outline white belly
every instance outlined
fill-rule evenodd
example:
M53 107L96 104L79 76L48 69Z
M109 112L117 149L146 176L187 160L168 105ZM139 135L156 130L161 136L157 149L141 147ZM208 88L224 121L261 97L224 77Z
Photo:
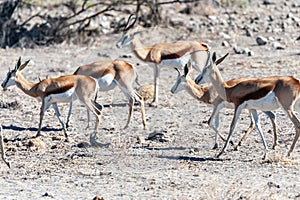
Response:
M190 58L190 54L187 54L181 57L176 59L172 59L162 60L160 64L159 64L161 67L166 66L171 67L175 67L181 69L187 64L191 57Z
M108 91L114 89L116 85L116 83L114 79L114 76L110 75L112 74L108 74L104 76L98 79L97 79L99 87L99 90L102 91Z
M271 92L264 97L256 100L250 100L246 101L241 105L245 107L243 108L250 109L255 109L263 111L268 111L275 110L279 108L279 104L277 99L274 93L272 92Z
M45 99L47 101L51 103L68 102L69 102L73 99L74 101L77 97L76 98L75 88L72 88L67 91L63 93L55 94L48 95Z

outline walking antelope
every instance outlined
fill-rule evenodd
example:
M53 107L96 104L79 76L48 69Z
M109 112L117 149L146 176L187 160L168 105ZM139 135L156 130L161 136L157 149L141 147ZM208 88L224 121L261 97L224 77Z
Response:
M295 114L294 113L294 109L300 111L299 97L300 93L300 81L291 76L273 76L261 78L254 78L240 82L233 86L228 85L223 79L217 65L219 63L226 58L227 54L220 59L216 61L216 55L214 52L211 58L210 56L210 64L204 68L202 74L199 74L196 79L196 83L200 82L202 78L206 79L210 78L211 82L221 98L226 101L234 104L234 116L230 128L229 134L225 144L222 150L218 155L218 157L222 155L227 150L228 144L231 138L240 114L243 109L253 109L265 111L275 110L279 108L283 109L293 123L296 130L296 134L288 153L288 157L291 154L300 135L300 123ZM267 149L265 151L264 158L266 157Z
M130 122L132 116L133 108L135 100L139 101L141 110L142 118L142 122L145 130L146 126L145 111L143 97L134 90L133 84L137 77L137 75L133 65L125 61L116 59L112 61L111 60L103 61L96 62L78 67L74 74L75 75L81 74L82 75L87 75L97 79L100 91L108 91L114 89L117 84L129 100L130 105L127 123L126 122L125 128L127 128ZM67 124L68 126L69 118L68 116Z
M73 75L63 76L56 78L47 78L37 83L32 83L24 78L21 72L26 67L30 60L21 65L21 59L20 57L14 69L9 71L1 86L2 86L4 90L13 85L15 85L19 88L26 94L32 97L37 98L43 102L40 109L40 119L39 124L38 131L36 136L41 136L41 132L42 122L44 115L45 111L52 105L55 111L57 117L62 126L66 139L68 139L68 137L65 125L62 120L57 104L61 102L71 102L74 100L78 99L87 106L87 108L95 114L96 118L95 133L97 130L98 126L101 116L101 105L92 100L96 95L98 90L97 81L93 78L88 76L82 75Z
M6 160L6 156L4 148L4 145L2 131L2 126L0 126L0 147L2 159L10 169L10 162Z
M135 15L131 15L128 20L127 24L124 30L122 37L117 41L116 46L119 48L131 44L131 48L135 55L142 61L150 63L154 63L154 92L153 103L157 103L158 99L158 95L159 75L161 67L166 66L164 65L182 68L189 60L193 60L193 67L199 71L200 71L200 67L205 66L208 60L207 51L210 49L207 45L198 41L179 41L171 43L161 43L155 44L151 46L144 46L138 36L138 34L142 32L142 29L138 25L134 27L136 20L137 19Z
M209 126L215 131L215 144L213 148L214 149L218 148L218 135L220 135L221 139L225 141L225 139L219 132L219 114L220 110L224 108L224 107L232 109L234 108L234 104L224 101L217 93L212 86L207 87L203 87L197 84L193 81L189 75L189 69L187 65L184 68L184 74L182 75L180 71L176 68L178 75L177 79L171 90L173 94L177 93L182 90L186 90L190 95L201 102L208 104L213 106L213 111L211 116L208 121ZM257 114L256 110L251 111L249 110L250 117L251 119L251 123L246 132L244 136L235 148L236 151L242 144L246 139L250 133L254 129L254 125L257 127L259 132L262 133L258 115ZM271 120L273 126L274 134L274 138L273 149L277 144L277 135L276 128L275 115L270 111L265 111L265 113ZM226 82L228 85L232 86L246 79L239 78L241 79L233 79Z

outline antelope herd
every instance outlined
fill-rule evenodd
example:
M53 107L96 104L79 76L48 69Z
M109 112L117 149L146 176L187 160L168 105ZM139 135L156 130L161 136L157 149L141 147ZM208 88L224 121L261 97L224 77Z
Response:
M274 136L273 149L277 144L276 118L273 111L279 108L283 109L294 125L296 132L293 142L288 153L288 157L292 153L300 134L300 123L294 110L299 111L300 81L290 76L275 76L260 78L240 78L224 81L217 65L223 61L228 54L217 60L215 52L212 53L208 45L198 41L179 41L172 43L160 43L149 46L144 46L138 36L143 30L136 22L137 18L132 14L128 20L122 36L115 45L119 48L131 44L131 49L137 58L145 62L154 64L154 92L152 104L158 104L159 73L162 66L173 67L179 74L171 90L173 94L185 89L189 94L198 100L213 107L212 113L208 121L209 125L215 132L215 140L214 149L219 148L218 139L219 135L226 142L222 150L217 156L221 156L227 149L242 110L248 109L251 123L245 134L235 149L239 147L256 125L265 149L263 158L267 158L268 147L261 129L259 117L257 110L263 111L272 121ZM98 91L109 91L118 86L129 100L129 111L125 129L129 126L132 117L134 102L138 101L140 105L143 126L146 130L146 121L144 99L134 88L134 82L137 82L137 70L133 64L120 59L100 61L78 67L72 75L67 75L56 78L47 78L36 83L31 83L20 73L28 65L29 60L22 64L20 57L13 70L9 70L1 85L4 91L11 86L15 85L27 95L41 100L40 118L36 137L41 136L42 123L45 111L52 105L63 130L66 140L68 140L67 130L72 111L72 103L77 99L87 107L88 119L87 129L89 127L90 111L96 116L95 128L90 138L91 144L99 145L95 138L101 117L102 105L96 102ZM219 112L224 107L233 109L234 116L231 123L229 133L226 140L219 132ZM66 123L63 122L58 106L60 102L70 103L70 106ZM5 155L1 126L0 144L3 161L10 167ZM200 72L194 81L190 76L190 72L193 68ZM211 82L212 86L200 86L204 82Z

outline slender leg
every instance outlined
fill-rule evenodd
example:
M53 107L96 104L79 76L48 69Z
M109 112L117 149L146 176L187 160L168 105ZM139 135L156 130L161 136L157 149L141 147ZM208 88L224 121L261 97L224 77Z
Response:
M300 135L300 123L296 116L295 115L293 111L294 110L289 109L288 111L287 109L287 113L294 125L296 130L296 134L294 138L293 142L287 155L290 156L293 150L298 139Z
M254 120L253 115L249 109L249 114L251 121L251 122L246 132L243 136L241 140L239 141L238 145L235 146L234 150L237 151L238 149L244 142L248 137L250 133L251 133L255 126L255 124Z
M66 125L66 129L67 128L69 127L69 123L72 111L72 108L73 100L71 100L70 103L68 114Z
M236 123L238 119L242 109L240 106L237 106L234 111L234 116L230 127L230 131L227 138L226 142L222 150L217 156L218 159L222 154L226 152L228 146L231 139L233 133L236 126Z
M132 116L134 103L135 101L134 97L129 97L129 112L127 122L124 128L124 129L128 128L128 126L130 122Z
M52 103L52 105L55 111L55 113L58 119L62 126L64 133L66 141L67 139L68 141L68 137L65 125L61 118L61 113L60 115L59 109L57 105L57 103Z
M274 138L273 143L272 149L276 149L275 148L277 145L278 135L277 137L276 122L276 116L273 112L269 111L265 111L264 113L269 117L272 123L273 129Z
M51 104L46 99L42 99L42 104L40 110L40 118L38 131L36 137L42 136L41 131L42 126L42 122L44 115L45 111L49 108Z
M2 160L6 163L9 168L10 168L10 163L11 162L7 161L5 152L4 147L3 137L2 132L2 126L0 126L0 147L2 156Z
M142 96L141 96L136 92L134 92L134 93L136 97L137 100L138 98L140 105L141 112L142 118L142 122L145 130L146 128L146 122L145 111L144 100Z
M265 150L264 149L264 154L263 159L266 159L268 150L268 148L263 132L261 128L260 121L256 110L250 110L251 113L253 117L256 127L258 130L262 140Z
M159 65L157 64L155 64L154 71L154 95L153 99L152 104L154 104L158 102L158 94L159 78Z
M86 129L90 128L89 127L90 121L90 111L87 107L87 120L88 120Z
M226 141L226 139L220 134L218 130L219 130L219 114L220 110L224 107L224 103L221 101L217 104L213 104L215 105L212 112L211 116L208 121L209 126L215 131L215 144L213 148L214 149L215 149L219 148L218 139L218 135L224 141ZM213 123L214 121L214 125Z

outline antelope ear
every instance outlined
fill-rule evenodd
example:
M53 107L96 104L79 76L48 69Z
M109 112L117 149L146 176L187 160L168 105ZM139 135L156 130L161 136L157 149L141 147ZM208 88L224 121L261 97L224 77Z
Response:
M184 76L186 77L188 75L189 71L189 66L188 68L189 64L190 63L187 63L184 68Z
M215 63L216 59L216 53L214 52L213 51L212 58L213 63Z
M30 61L31 60L27 60L25 63L20 66L18 70L20 71L24 69Z
M229 54L229 51L228 53L223 56L223 57L219 59L215 62L216 64L217 65L221 63Z

